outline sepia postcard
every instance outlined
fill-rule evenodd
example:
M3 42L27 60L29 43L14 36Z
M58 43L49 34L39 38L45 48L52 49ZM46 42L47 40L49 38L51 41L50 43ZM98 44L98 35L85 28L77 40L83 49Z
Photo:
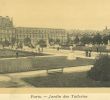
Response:
M3 100L58 100L104 100L105 98L110 99L110 1L108 0L0 0L0 99Z

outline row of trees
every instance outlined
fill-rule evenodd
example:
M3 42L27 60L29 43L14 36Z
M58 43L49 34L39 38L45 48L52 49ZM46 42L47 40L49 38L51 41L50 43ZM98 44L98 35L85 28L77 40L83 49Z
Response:
M33 48L34 48L34 47L30 38L28 38L28 37L23 40L25 41L20 41L13 37L10 39L10 41L6 39L5 40L1 40L0 43L3 47L6 47L11 46L13 48L16 44L17 48L23 48L23 45L26 46ZM46 41L42 40L39 40L37 44L35 45L40 45L41 47L45 47L46 45Z
M20 49L21 48L23 47L23 43L14 37L13 36L10 40L4 39L6 40L1 40L0 43L3 47L6 47L11 46L13 49L13 46L17 45ZM24 40L24 44L27 46L28 44L28 47L31 43L31 39L29 38L25 38Z
M108 44L108 40L110 40L110 35L104 35L106 36L100 35L99 33L93 36L90 36L86 35L82 36L79 40L79 38L80 37L76 36L73 42L76 44L80 43L85 44L90 44L88 43L95 44L103 44L107 45Z
M67 40L66 42L65 40L65 45L78 44L85 44L83 45L87 44L91 44L89 43L94 44L103 44L107 45L108 44L108 40L110 40L110 35L104 35L104 36L99 34L99 33L93 36L85 35L83 35L80 39L79 36L76 36L74 40L71 40L70 36ZM28 38L25 38L23 42L20 41L13 37L12 37L10 41L9 41L5 39L4 41L0 41L0 44L4 45L2 46L7 46L11 45L13 47L16 43L18 47L22 48L24 46L22 45L28 46L33 48L34 46L32 44L31 39L27 37ZM62 41L59 39L53 40L55 39L49 38L49 41L48 41L50 45L55 45L56 44L63 45ZM47 44L45 40L42 39L38 41L36 45L40 45L41 47L45 47Z
M0 43L0 44L4 46L3 47L11 45L12 47L15 43L16 39L15 38L11 38L11 40L10 41L6 39L2 40L1 38Z

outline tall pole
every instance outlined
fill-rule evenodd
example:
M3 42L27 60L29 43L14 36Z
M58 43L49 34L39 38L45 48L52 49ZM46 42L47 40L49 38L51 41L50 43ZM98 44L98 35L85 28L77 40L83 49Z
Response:
M46 33L46 41L47 47L51 46L49 44L49 35L50 34Z

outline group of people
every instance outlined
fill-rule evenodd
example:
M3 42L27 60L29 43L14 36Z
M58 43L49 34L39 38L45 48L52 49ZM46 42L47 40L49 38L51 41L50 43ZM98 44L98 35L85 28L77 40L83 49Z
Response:
M89 50L84 51L86 52L86 57L91 57L92 50L91 49Z

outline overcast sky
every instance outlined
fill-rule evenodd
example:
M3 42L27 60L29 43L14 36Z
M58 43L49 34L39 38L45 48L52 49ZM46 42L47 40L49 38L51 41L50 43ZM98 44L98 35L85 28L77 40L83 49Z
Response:
M8 16L13 17L14 23L17 26L42 27L62 28L71 29L102 29L106 26L110 27L110 0L0 0L0 16Z

